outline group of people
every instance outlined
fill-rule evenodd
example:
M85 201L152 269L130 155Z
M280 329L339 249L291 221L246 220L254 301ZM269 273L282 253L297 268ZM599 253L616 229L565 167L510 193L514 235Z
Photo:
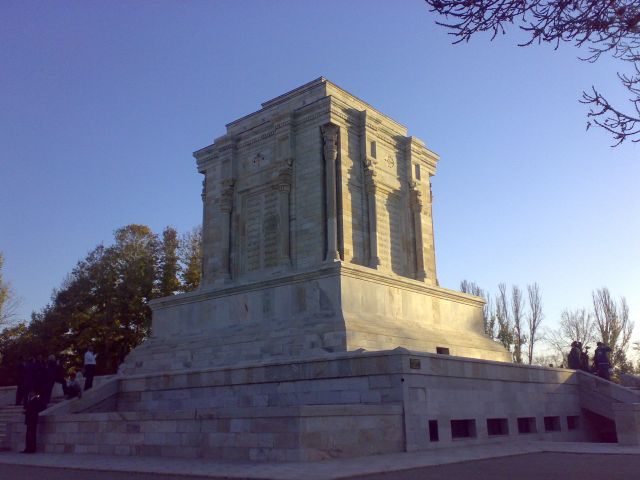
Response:
M611 352L611 348L601 342L597 342L596 349L590 363L588 351L588 346L583 347L582 343L578 341L572 341L571 348L568 358L568 368L585 371L591 373L596 374L603 379L610 380L610 372L611 366L608 354Z
M67 377L61 363L54 355L50 355L45 363L43 356L39 355L35 357L30 357L27 362L21 356L17 370L17 384L15 404L24 406L25 422L27 428L25 449L22 453L34 453L36 449L36 433L39 413L47 408L51 400L53 389L56 383L60 383L66 399L78 398L82 396L83 389L80 383L78 374L72 370ZM84 374L85 378L84 391L92 388L97 356L90 346L84 356Z

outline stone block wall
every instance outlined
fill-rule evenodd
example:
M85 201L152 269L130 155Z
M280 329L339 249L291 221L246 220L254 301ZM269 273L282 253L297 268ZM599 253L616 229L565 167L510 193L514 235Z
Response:
M274 408L224 408L163 412L128 412L63 415L43 418L40 425L39 450L52 453L161 456L190 458L207 457L229 460L279 461L309 461L403 451L401 407L395 406L380 406L356 407L348 406L317 406ZM24 425L12 424L12 446L15 452L23 447Z

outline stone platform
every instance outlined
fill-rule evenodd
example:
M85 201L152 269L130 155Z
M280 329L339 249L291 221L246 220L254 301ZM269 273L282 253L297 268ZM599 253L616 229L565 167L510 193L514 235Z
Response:
M584 409L598 404L610 406L598 415L615 427L617 423L637 432L637 407L640 397L635 392L578 372L398 350L383 352L336 354L331 358L312 358L284 363L272 363L159 374L142 374L116 378L78 399L48 409L42 416L39 443L45 452L90 453L214 458L228 460L304 461L482 444L518 439L545 441L599 441L601 428ZM10 437L13 450L22 449L24 426L13 423ZM633 411L622 418L611 404L623 404Z
M127 374L204 368L234 364L240 359L245 362L290 361L336 353L361 350L373 351L390 350L400 346L411 350L435 353L440 347L452 355L503 361L511 361L510 353L483 333L482 299L422 282L397 276L384 276L379 272L364 267L336 262L319 269L273 276L260 282L238 283L224 288L206 289L153 301L153 336L127 356L123 371Z

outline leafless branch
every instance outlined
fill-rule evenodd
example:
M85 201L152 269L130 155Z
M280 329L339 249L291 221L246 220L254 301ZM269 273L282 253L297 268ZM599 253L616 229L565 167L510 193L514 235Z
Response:
M636 0L431 0L425 0L431 10L445 17L446 21L436 23L449 29L455 43L468 42L476 33L489 32L492 40L499 34L505 34L508 26L516 25L529 35L529 39L519 46L527 46L536 43L550 43L557 49L561 43L569 43L588 49L588 55L580 60L595 62L605 53L627 64L632 64L635 74L618 74L622 86L627 90L634 113L625 113L620 109L611 105L609 101L593 87L591 93L583 92L581 102L590 105L588 128L593 124L612 134L617 145L628 139L640 141L640 112L638 103L640 99L638 67L640 60L640 3Z

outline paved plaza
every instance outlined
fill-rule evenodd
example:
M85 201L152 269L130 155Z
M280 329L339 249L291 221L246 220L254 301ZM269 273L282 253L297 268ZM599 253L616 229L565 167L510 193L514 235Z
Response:
M357 480L468 479L564 479L599 480L636 479L640 470L640 448L605 444L534 442L516 442L508 444L484 445L465 449L447 448L438 451L407 453L303 463L270 463L226 462L202 459L172 459L168 458L49 454L22 455L8 452L0 453L0 478L62 480L178 480L222 479L245 480L293 480L297 479L314 480L347 479Z

